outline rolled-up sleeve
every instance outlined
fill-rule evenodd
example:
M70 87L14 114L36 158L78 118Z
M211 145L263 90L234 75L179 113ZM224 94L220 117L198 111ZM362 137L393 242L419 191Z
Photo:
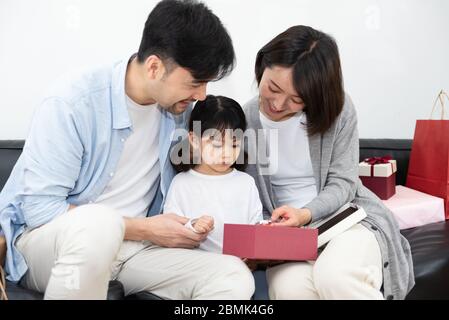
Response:
M67 196L74 187L79 176L83 155L83 146L81 137L82 127L78 119L74 108L59 98L46 98L37 110L33 118L31 129L25 144L22 155L23 167L21 186L21 191L19 195L21 209L25 223L29 228L34 228L49 222L55 217L67 211L68 207Z

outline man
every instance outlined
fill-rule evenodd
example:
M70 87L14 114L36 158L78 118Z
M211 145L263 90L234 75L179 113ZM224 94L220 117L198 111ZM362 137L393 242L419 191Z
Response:
M23 152L0 196L0 223L8 244L6 267L8 279L45 294L45 299L106 299L109 279L118 279L124 286L126 295L141 291L149 291L164 298L182 299L249 299L254 291L253 276L238 258L194 250L204 238L185 227L187 219L173 214L159 215L169 186L174 173L168 158L172 134L176 128L183 126L192 101L205 99L207 82L225 77L232 70L235 57L231 40L220 21L205 5L192 1L167 0L159 3L150 14L146 22L138 53L110 67L101 68L60 82L46 97L36 112Z

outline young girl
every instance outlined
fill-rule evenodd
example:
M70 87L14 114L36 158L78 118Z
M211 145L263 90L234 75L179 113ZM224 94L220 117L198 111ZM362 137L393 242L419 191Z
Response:
M188 139L190 152L186 162L176 166L181 171L172 181L164 207L164 213L173 213L191 218L186 226L199 233L208 232L208 236L200 246L203 250L222 253L224 223L245 224L254 224L262 220L262 206L254 179L249 175L237 169L243 169L244 165L240 153L243 133L246 129L246 121L244 113L240 105L235 101L226 97L208 95L204 101L198 101L192 111L189 121L189 132Z

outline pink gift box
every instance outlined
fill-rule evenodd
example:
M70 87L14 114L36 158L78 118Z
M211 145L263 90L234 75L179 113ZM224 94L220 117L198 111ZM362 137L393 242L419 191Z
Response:
M311 229L291 227L279 227L260 225L225 224L224 227L223 253L244 258L257 259L302 261L311 260L316 260L317 256L318 233L318 229Z
M444 208L444 200L403 186L397 184L396 189L396 194L388 200L383 200L383 202L393 213L398 223L401 230L411 228L441 221L445 221Z

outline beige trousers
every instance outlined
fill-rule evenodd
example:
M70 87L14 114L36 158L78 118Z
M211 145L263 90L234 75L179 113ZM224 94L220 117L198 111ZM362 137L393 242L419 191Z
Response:
M141 291L149 291L163 298L178 299L250 299L254 292L254 278L248 268L239 258L197 250L170 248L162 248L145 241L124 241L124 219L115 211L101 205L92 204L78 207L33 230L27 230L16 242L17 249L24 255L29 269L21 283L27 288L45 293L45 299L105 299L107 295L108 283L111 279L118 279L124 286L126 296Z
M295 262L280 265L267 269L267 278L270 299L299 299L303 300L326 299L360 299L381 300L383 296L380 290L383 281L381 253L378 243L373 233L359 223L345 232L331 240L315 262Z

